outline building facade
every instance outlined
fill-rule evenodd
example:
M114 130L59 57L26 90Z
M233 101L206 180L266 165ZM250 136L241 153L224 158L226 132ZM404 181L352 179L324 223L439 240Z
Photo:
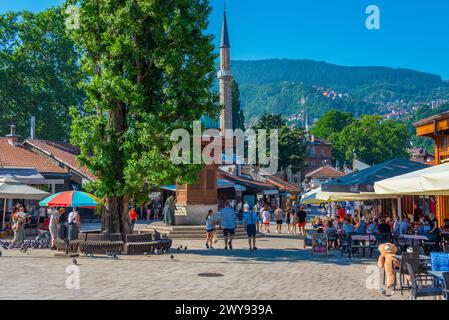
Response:
M440 164L449 161L449 111L422 120L414 124L417 136L420 136L432 138L435 142L435 156L434 164ZM437 203L437 214L440 225L442 225L444 219L449 218L449 197L445 196L439 196Z

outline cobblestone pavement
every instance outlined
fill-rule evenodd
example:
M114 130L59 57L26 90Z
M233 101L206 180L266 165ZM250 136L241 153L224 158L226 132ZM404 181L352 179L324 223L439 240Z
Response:
M376 285L376 259L355 258L351 261L346 257L341 257L339 251L331 251L329 257L312 257L309 250L300 250L298 240L286 236L273 236L258 239L259 251L249 252L246 240L234 240L234 251L225 251L221 240L214 250L205 250L203 241L190 241L174 240L172 253L174 260L169 255L137 256L121 256L118 261L108 257L81 257L77 259L80 283L79 289L73 288L77 281L72 281L77 270L71 259L56 257L54 252L47 250L29 250L29 254L24 254L18 251L2 250L3 254L0 258L0 299L184 299L191 300L214 299L262 299L266 300L287 299L295 300L322 299L409 299L408 292L402 297L399 292L390 297L383 297ZM221 273L223 277L205 278L197 275L208 272ZM179 245L187 246L187 251L175 250Z

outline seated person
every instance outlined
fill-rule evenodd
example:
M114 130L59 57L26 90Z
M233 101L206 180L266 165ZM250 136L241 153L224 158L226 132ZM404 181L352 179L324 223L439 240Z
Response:
M363 218L362 219L358 224L355 233L359 235L366 235L367 231L367 225Z
M401 226L402 232L402 234L408 234L411 229L411 225L409 219L407 218L403 221L402 222Z
M336 233L337 231L337 230L334 226L332 222L333 221L329 221L327 224L326 229L325 227L325 232L328 233Z
M322 228L324 226L322 222L321 218L318 218L315 224L314 225L314 229Z
M379 226L378 219L373 219L375 220L371 222L368 227L367 232L371 234L377 234L379 232L379 228L378 228Z
M447 219L444 219L442 229L441 227L441 231L448 232L449 232L449 219L445 218Z
M437 236L433 233L431 233L432 229L431 224L430 226L430 221L429 217L425 216L423 220L423 224L418 229L418 234L426 236L430 241L434 241L436 237L434 236Z
M350 219L345 219L343 223L342 229L345 234L350 234L354 233L354 225L350 223Z
M391 233L390 225L387 223L385 219L381 219L378 228L378 232L381 234L386 234L390 235Z

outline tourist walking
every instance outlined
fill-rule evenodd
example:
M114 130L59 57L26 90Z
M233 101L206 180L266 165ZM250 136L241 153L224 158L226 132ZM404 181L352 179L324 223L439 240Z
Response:
M246 225L248 240L250 251L257 250L256 243L256 235L257 233L256 226L258 218L257 214L253 211L250 210L244 213L244 221Z
M206 243L205 245L207 249L213 249L213 242L215 231L215 218L213 214L213 210L209 210L206 218L206 222L205 226L206 230Z
M222 209L219 214L219 225L223 231L223 235L225 244L224 250L233 249L232 244L233 238L235 234L236 222L236 217L235 210L231 206L230 202L226 202L225 208Z
M54 209L51 214L50 218L49 229L51 236L51 250L56 250L56 244L58 229L58 225L60 222L60 218L63 213L64 215L65 210L64 208L60 208L59 210Z
M138 215L134 207L132 207L128 213L131 223L131 231L133 230L136 222L138 218Z
M261 212L262 217L262 221L264 229L264 232L269 233L270 233L270 212L268 205L265 205Z
M283 221L285 214L283 210L278 206L277 205L277 209L275 211L274 216L275 214L276 228L276 234L281 234L282 230Z
M163 213L164 219L164 224L167 226L171 226L172 224L172 217L174 216L175 206L174 196L172 194L166 201Z
M305 206L301 206L299 211L298 212L298 224L299 234L302 236L306 235L305 234L305 228L307 221L307 213L304 207Z
M11 216L12 224L12 229L14 233L14 237L10 247L13 248L16 243L22 243L25 239L25 215L23 209L20 205L16 205Z
M285 219L287 226L288 234L291 234L291 218L292 214L292 210L291 206L288 210L287 208L286 215L286 219Z

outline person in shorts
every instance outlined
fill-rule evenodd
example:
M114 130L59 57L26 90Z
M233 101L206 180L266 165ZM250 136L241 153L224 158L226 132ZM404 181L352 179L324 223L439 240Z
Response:
M59 210L54 209L51 214L50 219L49 225L49 229L51 236L51 250L56 250L56 243L58 230L57 227L60 221L60 218L63 213L64 215L65 210L64 208L60 208Z
M246 225L246 228L248 237L248 241L250 249L250 251L257 250L256 243L256 238L257 230L256 225L258 220L258 216L257 215L254 211L250 210L246 212L245 213L243 219Z
M213 249L213 242L215 230L215 218L213 214L213 210L209 210L206 219L206 226L205 224L206 232L206 243L205 245L207 249Z
M285 214L283 210L278 206L277 207L274 213L276 224L276 234L281 234L282 230L283 221Z
M270 222L271 218L270 211L268 205L265 205L261 212L263 227L264 225L264 232L269 233L270 233Z
M235 211L231 206L230 202L227 202L225 208L222 209L219 214L219 224L223 231L223 235L225 244L225 250L228 250L229 245L229 249L233 249L232 245L232 241L235 234L236 222L236 216Z
M307 213L304 207L302 206L301 206L299 211L298 212L298 226L300 235L303 236L305 235L305 229L307 217Z

